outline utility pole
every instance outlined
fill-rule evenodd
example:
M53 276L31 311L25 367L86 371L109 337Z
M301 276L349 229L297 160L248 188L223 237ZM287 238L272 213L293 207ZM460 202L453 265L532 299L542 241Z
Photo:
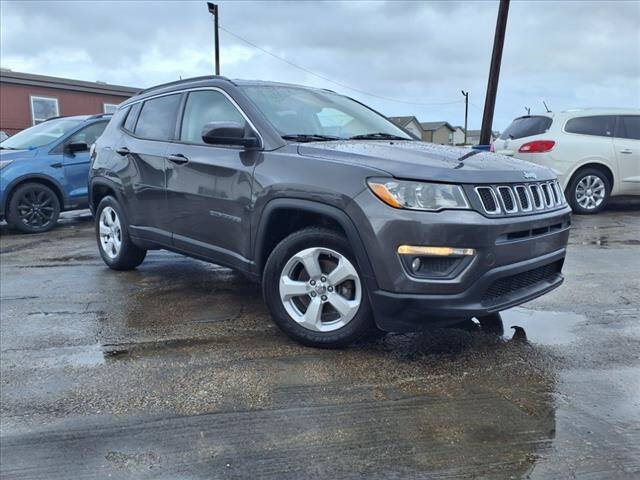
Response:
M465 111L464 132L464 145L468 144L467 143L467 135L468 107L468 103L469 91L465 92L464 90L461 90L462 95L465 97Z
M218 25L219 11L219 6L210 2L207 2L208 11L213 15L214 19L214 39L215 47L214 45L215 52L214 54L215 72L216 75L220 75L219 50L219 30Z
M488 145L491 139L492 127L501 62L510 0L500 0L495 32L493 49L486 95L483 116L480 138L480 145Z

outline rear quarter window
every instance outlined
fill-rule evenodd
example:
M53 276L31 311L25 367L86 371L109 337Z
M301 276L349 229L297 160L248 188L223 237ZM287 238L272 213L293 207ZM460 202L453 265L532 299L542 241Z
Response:
M615 116L609 116L603 115L601 116L577 117L567 121L564 128L565 132L570 133L594 136L612 137L615 123Z
M503 140L510 139L516 139L543 134L551 127L552 122L552 118L544 116L532 116L530 117L523 117L515 119L503 133L499 138Z

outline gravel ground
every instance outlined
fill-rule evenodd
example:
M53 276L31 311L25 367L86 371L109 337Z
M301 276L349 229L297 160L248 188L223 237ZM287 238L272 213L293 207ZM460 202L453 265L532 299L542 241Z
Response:
M270 479L338 478L639 478L640 466L640 201L619 201L601 215L575 218L562 287L543 298L503 313L505 335L483 333L476 324L415 334L394 334L337 351L314 350L292 342L271 323L257 286L226 269L165 252L150 252L142 266L133 272L110 272L98 256L91 217L85 212L66 214L55 231L40 235L21 235L0 225L0 477L8 479L132 478L173 479L261 478ZM516 325L525 329L527 341L512 337Z

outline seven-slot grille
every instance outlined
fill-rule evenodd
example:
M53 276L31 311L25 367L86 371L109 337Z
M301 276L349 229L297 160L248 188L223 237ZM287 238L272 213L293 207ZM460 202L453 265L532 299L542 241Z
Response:
M524 213L535 211L552 210L564 204L565 200L559 183L555 181L529 183L525 184L489 186L476 186L475 191L479 198L484 212L491 215Z

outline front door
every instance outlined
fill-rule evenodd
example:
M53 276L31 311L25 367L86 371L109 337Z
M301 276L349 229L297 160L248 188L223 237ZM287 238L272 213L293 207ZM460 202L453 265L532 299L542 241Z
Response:
M167 154L167 199L175 247L231 266L244 264L250 252L250 214L253 168L260 153L235 146L216 146L205 144L201 136L204 125L211 122L234 122L244 125L246 120L229 98L221 90L200 90L189 93L185 103L178 142L170 144Z
M640 195L640 115L625 115L617 117L614 141L615 149L620 181L619 186L620 186L619 193L624 194L629 194Z
M64 171L67 197L71 205L81 208L86 206L88 197L89 150L91 146L103 132L107 124L106 120L88 125L72 135L65 141L62 150L62 164ZM64 147L72 143L85 143L88 149L71 153Z

